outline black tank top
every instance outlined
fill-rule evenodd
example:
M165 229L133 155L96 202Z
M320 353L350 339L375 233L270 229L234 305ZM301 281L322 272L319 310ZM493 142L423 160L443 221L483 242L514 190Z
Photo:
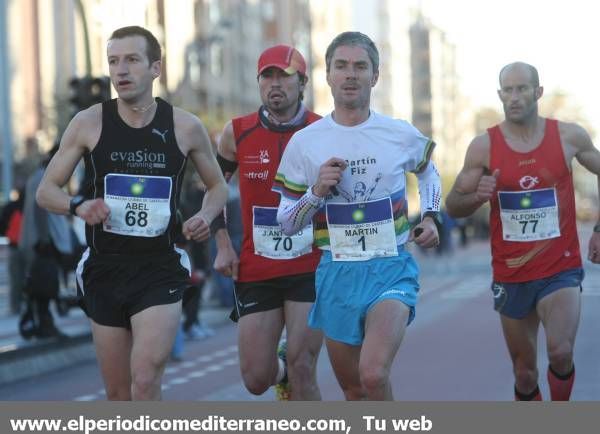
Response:
M156 97L157 108L154 118L146 127L134 128L127 125L118 114L116 99L104 102L102 106L102 132L96 147L84 155L85 173L82 194L87 198L103 198L111 210L111 216L103 223L92 226L86 225L86 238L88 246L99 254L150 254L172 250L175 235L176 213L187 158L178 147L174 131L173 107L162 99Z

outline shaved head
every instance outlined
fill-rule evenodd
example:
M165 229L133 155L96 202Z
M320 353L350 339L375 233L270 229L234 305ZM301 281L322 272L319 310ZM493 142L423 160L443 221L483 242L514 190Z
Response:
M529 64L522 62L514 62L509 64L508 64L502 68L499 74L499 79L500 87L502 87L502 82L504 74L509 71L516 69L519 69L528 71L530 75L530 81L531 85L535 88L539 87L539 77L537 69L533 66Z

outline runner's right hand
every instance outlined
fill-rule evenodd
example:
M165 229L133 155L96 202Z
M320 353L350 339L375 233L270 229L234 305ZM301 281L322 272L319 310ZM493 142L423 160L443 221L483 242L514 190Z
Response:
M104 222L108 218L110 214L110 210L102 198L98 198L91 200L87 200L83 202L77 207L76 211L77 215L85 221L89 225L93 225L98 224Z
M313 187L313 194L320 197L325 197L329 192L331 188L336 186L341 181L342 173L346 168L347 164L345 160L334 157L328 160L320 166L319 173L317 181Z
M232 277L233 280L237 280L238 276L239 259L236 252L232 246L225 247L219 247L213 265L215 270L227 277Z
M497 180L500 173L500 169L495 169L492 175L483 175L480 179L476 192L475 191L477 201L482 203L490 200L494 193L496 189Z

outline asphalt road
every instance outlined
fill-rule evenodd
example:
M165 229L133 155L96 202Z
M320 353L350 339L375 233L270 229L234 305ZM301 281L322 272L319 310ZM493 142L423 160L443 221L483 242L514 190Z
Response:
M505 401L513 399L513 380L508 355L501 332L498 316L493 310L490 289L489 247L486 242L476 242L464 249L455 249L451 255L441 256L416 254L422 266L421 293L416 319L410 327L394 364L391 376L396 399L422 401ZM272 389L260 397L249 394L244 388L240 378L236 347L237 331L233 323L224 323L213 337L200 341L187 341L183 362L169 364L164 379L164 400L208 400L215 401L274 400ZM582 317L575 352L577 375L572 400L600 400L600 347L599 343L600 281L600 267L586 262L586 278L584 284ZM0 400L105 400L97 365L92 361L0 388ZM324 400L343 400L324 349L318 364L318 378ZM540 386L544 396L549 397L545 376L547 361L542 330L539 337ZM590 231L584 229L580 237L584 251Z

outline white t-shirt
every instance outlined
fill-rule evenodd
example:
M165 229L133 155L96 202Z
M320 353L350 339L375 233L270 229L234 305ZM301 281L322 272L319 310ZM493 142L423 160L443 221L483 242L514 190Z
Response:
M283 155L276 178L274 189L287 198L296 199L317 181L320 166L330 158L335 157L344 159L348 165L336 190L326 198L327 203L347 203L366 202L388 197L391 199L391 204L397 245L403 244L408 238L409 226L407 216L406 183L405 172L412 171L417 172L427 164L433 142L418 131L414 126L403 120L396 120L377 113L371 110L369 118L361 124L350 127L337 124L330 115L295 133L289 142ZM315 216L315 241L318 247L327 248L329 241L324 207Z

